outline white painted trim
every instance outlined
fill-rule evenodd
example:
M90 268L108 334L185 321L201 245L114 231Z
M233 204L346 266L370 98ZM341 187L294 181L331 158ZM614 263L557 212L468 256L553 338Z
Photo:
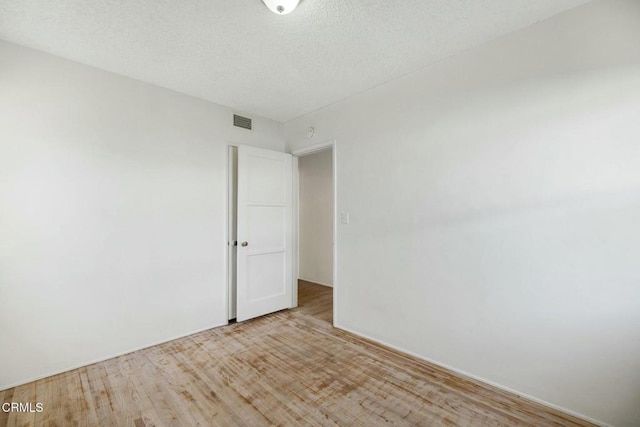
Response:
M228 325L228 322L226 322L196 330L188 333L179 335L166 340L159 341L151 344L133 348L125 351L112 354L103 358L94 359L88 362L84 362L70 367L59 370L55 370L50 373L25 380L15 383L11 383L7 385L0 385L0 391L1 391L16 387L53 376L98 363L145 349L183 338L219 327Z
M333 205L333 287L333 321L334 327L337 323L338 303L338 296L337 292L338 282L338 242L337 238L338 216L338 182L337 175L338 171L337 164L337 140L333 139L298 149L291 152L297 164L297 158L328 149L332 149ZM299 206L299 176L297 166L294 174L295 188L294 195L296 210L296 217L299 216L298 208ZM296 248L294 252L295 259L294 264L297 268L299 265L299 254L298 247L299 243L298 222L296 218L296 226L295 230L296 236ZM297 285L296 287L295 306L297 306ZM297 273L294 277L298 277Z
M337 149L337 141L333 140L331 143L332 148L333 186L333 206L334 210L333 215L333 296L333 325L337 324L337 315L338 299L337 295L338 275L338 197L338 174L337 160L338 156Z
M225 264L226 268L226 281L227 285L225 295L225 300L227 301L225 318L229 320L235 317L235 307L230 306L236 302L231 300L231 289L233 285L232 280L232 275L231 266L232 268L231 252L233 248L230 244L232 236L231 230L233 221L232 215L235 215L235 209L232 213L232 207L234 192L234 185L233 172L234 174L233 160L234 156L233 149L238 149L236 144L227 143L227 202L226 208L227 216L226 239Z
M303 277L299 277L299 280L303 280L311 283L316 284L323 286L332 288L333 286L333 285L321 282L316 280Z
M293 270L292 279L296 283L292 283L292 297L291 308L294 308L298 306L298 286L297 279L299 275L299 253L300 249L299 232L299 180L298 157L292 154L292 165L293 197L292 204L293 210L292 214L293 234L293 244L292 253L293 259L292 266Z
M606 427L614 427L611 425L589 417L543 400L494 382L453 367L399 347L378 339L373 338L365 334L361 333L340 325L334 320L334 327L341 330L354 335L371 341L417 359L427 362L436 366L453 372L461 376L470 378L480 382L534 402L575 417L599 426Z
M232 147L229 143L227 146L227 168L226 172L227 178L227 195L226 199L227 203L226 207L227 217L227 224L225 238L227 244L225 254L225 264L226 268L225 275L227 284L225 294L225 300L227 301L225 317L226 319L230 319L231 305L230 297L231 291L231 269L230 244L231 214L232 180L231 176L232 172Z
M329 140L298 149L291 152L292 156L300 157L311 154L331 148L335 146L335 140Z

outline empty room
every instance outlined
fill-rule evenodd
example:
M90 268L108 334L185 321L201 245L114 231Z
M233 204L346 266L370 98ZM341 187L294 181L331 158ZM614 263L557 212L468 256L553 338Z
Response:
M469 426L640 426L640 0L207 0L165 1L54 0L0 0L0 426Z

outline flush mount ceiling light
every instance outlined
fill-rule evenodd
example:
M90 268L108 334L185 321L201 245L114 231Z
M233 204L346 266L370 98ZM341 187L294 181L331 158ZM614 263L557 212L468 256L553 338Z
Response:
M279 15L285 15L293 11L297 6L300 0L263 0L263 3L273 12Z

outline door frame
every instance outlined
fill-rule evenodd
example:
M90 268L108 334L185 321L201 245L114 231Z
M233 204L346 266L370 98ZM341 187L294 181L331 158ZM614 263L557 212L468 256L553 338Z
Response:
M236 310L234 305L237 292L234 285L234 270L236 266L237 258L237 241L232 240L232 229L235 225L237 186L237 150L238 144L232 143L227 143L227 167L226 171L227 175L227 206L226 213L227 215L225 239L226 248L225 253L226 257L225 261L226 271L226 290L225 294L226 308L226 313L225 318L228 322L236 317ZM232 256L232 252L235 252L234 256Z
M293 158L293 206L294 210L293 221L294 230L293 261L293 277L295 281L292 294L292 308L298 306L298 289L297 282L299 274L299 261L300 263L299 250L300 243L299 236L299 197L300 193L299 178L298 159L307 155L330 149L332 150L333 210L333 275L333 325L338 324L337 319L338 296L337 298L338 278L338 244L337 235L338 217L337 202L338 198L337 161L337 141L334 139L307 146L291 151Z

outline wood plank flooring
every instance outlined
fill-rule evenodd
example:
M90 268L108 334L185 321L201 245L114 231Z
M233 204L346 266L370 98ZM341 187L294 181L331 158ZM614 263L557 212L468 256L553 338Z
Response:
M586 426L590 424L470 379L462 378L450 372L331 327L331 289L303 282L299 288L299 307L253 320L214 329L0 392L0 402L43 402L43 413L20 414L0 412L0 426L177 426L297 426L330 425L351 426L404 425L449 426Z
M298 298L299 306L297 309L301 314L308 315L327 322L333 325L333 288L327 287L302 280L298 280Z

